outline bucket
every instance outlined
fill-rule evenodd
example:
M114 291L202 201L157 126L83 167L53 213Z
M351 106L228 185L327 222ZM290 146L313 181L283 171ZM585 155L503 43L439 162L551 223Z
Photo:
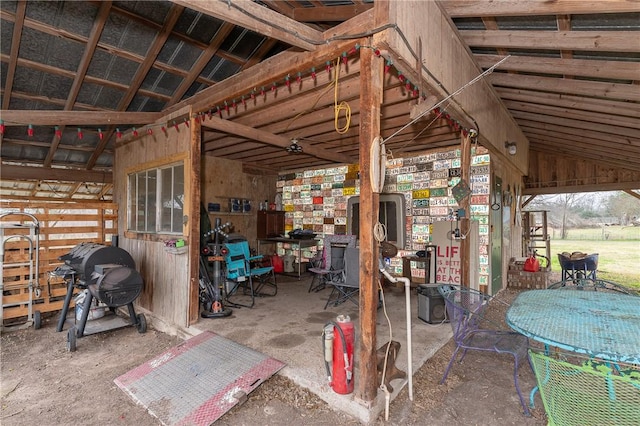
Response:
M289 273L294 272L294 270L295 256L291 255L286 255L283 257L284 265L284 272Z

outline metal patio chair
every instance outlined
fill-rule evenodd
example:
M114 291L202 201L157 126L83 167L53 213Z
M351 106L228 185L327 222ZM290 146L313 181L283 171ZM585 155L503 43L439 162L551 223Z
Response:
M314 274L308 291L319 291L325 288L326 282L331 280L344 269L344 248L349 247L355 247L356 239L356 235L329 235L324 238L323 247L321 258L316 259L313 267L308 270Z
M255 256L250 256L249 246L247 240L224 244L229 252L225 255L226 271L226 280L234 285L227 291L227 300L229 304L238 306L253 307L255 303L255 297L262 296L275 296L277 293L277 285L276 278L273 266L262 266L262 262L265 257L261 255ZM238 291L242 290L242 294L250 297L250 304L242 304L231 300L231 296L238 295ZM267 288L271 288L267 293L262 291Z
M460 351L462 351L459 362L463 360L468 350L490 352L511 355L514 359L514 384L525 414L529 417L530 413L520 390L518 379L518 369L523 360L527 360L528 338L518 333L510 331L481 328L481 325L486 326L490 321L484 317L488 303L492 297L473 289L446 284L438 285L438 290L445 300L446 312L453 330L453 338L456 346L440 383L445 382L450 370Z
M549 425L581 426L586 425L638 425L640 421L640 368L622 363L612 364L590 360L580 363L581 358L569 353L555 354L551 356L532 350L529 354Z

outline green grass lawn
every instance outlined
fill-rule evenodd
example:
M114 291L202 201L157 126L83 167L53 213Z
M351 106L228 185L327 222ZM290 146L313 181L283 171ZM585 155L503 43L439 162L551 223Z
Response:
M604 227L569 229L567 238L570 240L613 240L617 241L620 240L624 241L635 240L640 244L640 226L606 226ZM561 234L560 229L550 228L549 231L552 239L559 239Z
M567 252L571 253L576 251L588 253L589 254L598 253L598 267L597 274L598 278L612 281L629 287L640 288L640 239L636 240L625 240L621 241L596 239L592 240L567 240L551 239L551 258L553 271L561 271L557 255L558 253Z

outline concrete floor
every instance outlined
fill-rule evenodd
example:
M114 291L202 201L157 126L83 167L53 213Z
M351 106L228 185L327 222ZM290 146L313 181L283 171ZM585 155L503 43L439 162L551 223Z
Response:
M278 275L278 294L274 297L257 298L254 308L234 308L231 316L218 319L202 319L188 330L195 335L204 330L209 330L284 362L287 366L279 372L298 385L308 389L335 408L343 411L365 422L373 421L384 409L384 395L381 391L370 408L358 400L353 395L340 395L334 392L328 384L324 365L322 347L322 330L327 321L335 319L339 314L349 315L354 322L356 333L355 380L359 380L357 371L359 327L358 308L349 301L337 307L323 309L331 289L308 293L311 275L305 273L301 278ZM451 338L450 324L431 325L418 319L417 295L414 287L411 293L411 308L413 351L413 372L418 369ZM407 372L406 336L407 332L404 288L388 287L384 292L387 310L392 326L393 340L399 341L402 346L396 364L400 370ZM389 341L390 330L382 308L377 311L377 348ZM393 389L392 400L408 382L400 379L391 382Z

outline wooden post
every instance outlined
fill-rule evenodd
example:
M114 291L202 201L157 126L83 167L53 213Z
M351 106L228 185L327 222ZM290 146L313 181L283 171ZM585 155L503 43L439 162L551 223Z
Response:
M360 170L360 220L359 231L360 253L360 284L359 307L360 322L359 349L359 374L356 380L356 397L367 403L373 401L377 394L376 347L376 320L378 297L378 245L373 236L373 227L378 222L379 206L379 194L372 191L370 172L372 165L370 152L374 139L380 135L380 116L383 88L383 60L375 56L372 49L364 48L360 50L361 69L360 80L360 125L359 148Z
M201 166L201 126L200 121L190 118L190 126L191 132L190 149L188 167L185 171L186 178L185 185L185 208L184 213L188 218L184 231L189 243L189 275L188 312L187 325L190 325L198 321L199 309L199 267L200 245L200 218L201 184L200 174Z
M460 268L461 286L472 287L470 280L470 238L466 238L460 241ZM467 133L466 137L461 131L461 180L470 184L471 146L471 138ZM464 218L460 220L460 227L461 235L468 235L470 227L471 214L470 209L470 195L459 202L459 207L464 210L465 214Z

